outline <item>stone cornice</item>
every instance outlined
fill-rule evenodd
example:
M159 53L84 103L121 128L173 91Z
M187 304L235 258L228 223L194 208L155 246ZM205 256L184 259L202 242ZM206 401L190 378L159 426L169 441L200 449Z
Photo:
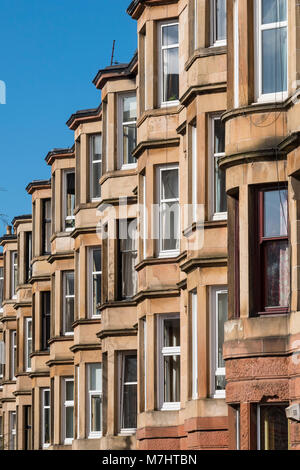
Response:
M222 93L226 92L227 88L227 86L226 82L221 82L217 83L200 85L197 85L189 87L187 91L184 93L180 99L180 103L185 106L186 106L198 95L207 94L218 93Z
M115 329L103 330L99 332L96 336L100 339L103 339L107 337L112 337L119 336L117 337L130 336L136 336L137 334L137 329L133 328L126 328L122 329Z
M195 51L193 55L189 58L185 64L185 71L188 71L189 69L192 65L198 58L202 58L211 56L222 55L227 54L227 46L219 46L217 47L212 47L200 48Z
M155 298L156 298L176 297L180 296L180 291L178 287L170 287L172 288L160 289L155 289L143 290L139 292L138 293L135 297L135 301L140 302L144 300L144 299Z
M143 260L134 267L138 271L149 265L156 265L173 264L177 264L187 256L187 251L183 251L179 256L170 258L161 258L157 257L147 258Z
M195 258L191 258L186 261L180 265L180 269L187 274L193 270L197 268L216 267L226 267L227 265L227 257L225 256L210 256L212 257Z
M219 160L219 164L220 168L225 169L229 167L246 163L258 162L259 161L282 160L286 159L286 153L273 148L269 149L264 149L249 151L228 155L227 155Z
M67 251L65 252L55 253L50 255L47 260L50 264L52 264L56 261L58 260L73 259L74 257L74 252Z
M80 351L86 351L101 350L101 344L97 343L93 344L76 344L71 347L70 346L70 351L74 353Z
M134 156L137 160L140 156L145 150L156 149L179 146L180 142L180 138L176 137L176 138L165 139L161 139L144 141L140 142L137 147L136 147L132 153L133 157Z

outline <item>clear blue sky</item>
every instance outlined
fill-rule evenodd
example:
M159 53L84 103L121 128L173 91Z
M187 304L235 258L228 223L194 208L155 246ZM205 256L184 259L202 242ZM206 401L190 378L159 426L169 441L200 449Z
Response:
M49 150L56 147L67 147L73 145L73 132L69 130L65 124L70 115L77 110L96 107L100 102L100 93L91 82L98 70L110 64L113 39L116 40L115 60L119 62L129 62L137 47L136 22L125 12L131 0L0 0L0 80L5 82L7 91L6 104L0 104L0 188L6 190L0 192L0 213L5 213L9 222L17 215L31 213L31 197L26 193L25 188L29 182L35 179L49 179L51 169L46 165L44 158ZM0 237L5 229L5 224L0 221Z

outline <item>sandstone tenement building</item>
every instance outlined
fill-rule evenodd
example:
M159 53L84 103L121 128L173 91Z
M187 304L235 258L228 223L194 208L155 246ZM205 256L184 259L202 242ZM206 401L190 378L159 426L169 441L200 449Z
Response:
M137 23L138 49L129 63L109 66L98 71L92 82L100 93L96 108L76 111L66 123L75 136L72 148L50 150L45 159L49 169L49 180L31 181L25 189L32 199L32 214L15 217L0 241L3 250L0 260L0 444L3 449L169 449L173 450L204 449L300 449L300 422L287 416L286 408L300 403L300 90L300 3L294 0L133 0L126 11Z

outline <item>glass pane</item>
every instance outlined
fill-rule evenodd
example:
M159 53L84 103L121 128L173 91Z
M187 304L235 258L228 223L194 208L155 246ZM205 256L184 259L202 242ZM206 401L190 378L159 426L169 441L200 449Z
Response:
M74 297L70 297L72 298L66 298L65 301L65 332L71 332L72 330L72 325L74 321Z
M122 428L127 429L135 429L137 426L137 385L133 384L131 385L124 385L123 392L123 405Z
M124 366L124 383L131 382L136 382L137 380L137 356L135 355L125 355L124 358L125 363Z
M180 322L179 318L175 318L171 319L165 319L164 322L164 347L173 347L180 346Z
M214 119L214 154L224 153L225 151L225 127L224 123L222 123L221 119Z
M121 251L136 251L137 224L137 219L120 219L119 222L119 235L121 247Z
M215 378L215 390L225 390L226 386L226 382L225 375L216 375Z
M44 406L50 406L50 392L49 390L45 390L44 393Z
M90 368L90 386L89 390L92 391L102 391L102 369L101 364L94 364L89 366Z
M226 182L226 176L225 171L219 168L219 158L215 157L214 156L215 166L215 170L214 174L215 182L214 180L215 190L215 205L214 212L217 213L227 212L227 205Z
M217 322L218 320L218 354L217 363L219 368L221 368L225 367L225 362L223 358L223 354L224 332L224 325L227 320L227 293L223 292L225 293L219 293L217 299L218 297L218 317Z
M287 239L282 241L267 242L264 249L265 251L266 275L266 307L287 307L289 304L289 264L288 243Z
M262 24L267 24L281 21L285 21L287 18L287 4L286 0L262 0Z
M66 274L66 295L74 295L74 272L69 272L67 273Z
M137 272L135 271L135 267L137 259L137 251L132 251L130 252L126 252L122 253L122 298L129 298L136 294L137 288Z
M131 124L129 125L124 125L123 128L123 164L128 164L133 163L137 160L131 155L133 151L136 146L136 124Z
M225 40L226 38L226 0L216 0L216 40Z
M45 200L44 203L44 219L51 219L51 200Z
M163 203L161 207L161 215L160 213L161 221L160 233L161 243L161 247L163 251L175 250L179 249L179 212L180 208L178 202L170 202L168 203Z
M287 190L283 190L275 191L264 191L264 237L287 236Z
M178 169L172 169L168 170L163 170L161 173L161 198L162 200L169 199L177 199L179 196L179 186Z
M165 356L164 359L164 402L180 402L180 356L178 355L176 356Z
M91 432L100 432L101 430L102 416L102 400L100 396L92 396L91 399Z
M167 26L162 26L162 45L164 46L168 46L172 45L177 44L179 43L178 32L178 25L165 25Z
M92 314L95 315L99 314L98 309L97 311L97 306L101 301L101 274L94 274L93 277L93 285L92 290L93 288L92 298L93 304L92 309Z
M74 399L74 384L73 380L69 380L65 382L66 386L66 401L73 401Z
M50 444L50 410L51 409L48 408L44 409L44 444Z
M261 439L260 446L261 450L288 450L288 421L285 414L285 406L261 406L260 409L261 416L260 421L260 433Z
M102 148L102 139L100 134L98 134L92 136L92 159L93 161L97 160L101 160Z
M67 206L66 213L67 216L73 216L74 212L75 204L75 173L67 173L66 177L67 183L67 187L66 202Z
M262 31L262 93L264 94L287 91L287 27L282 28L272 29Z
M162 50L163 58L163 102L166 102L178 100L179 96L179 68L178 47Z
M123 98L123 123L127 122L136 121L137 115L137 113L136 96L129 96Z
M94 249L93 252L93 264L92 271L95 272L100 272L101 270L101 249Z
M65 438L73 438L73 407L67 407L66 410L66 433Z
M50 253L51 251L51 240L50 242L51 236L51 220L50 222L46 222L44 226L45 235L44 246L44 252L46 253Z
M92 198L99 198L101 194L101 187L99 181L101 177L102 164L101 161L92 164Z

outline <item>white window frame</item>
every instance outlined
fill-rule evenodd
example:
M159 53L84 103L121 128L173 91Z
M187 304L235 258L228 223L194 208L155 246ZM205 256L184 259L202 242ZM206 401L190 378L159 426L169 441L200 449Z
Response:
M157 166L156 173L157 192L158 212L156 217L157 233L158 238L157 243L157 250L159 258L166 258L177 257L180 252L180 223L181 225L180 216L180 172L178 164L172 164L168 165L163 165ZM162 224L162 213L161 206L167 202L178 203L179 207L178 220L178 238L178 249L174 250L162 250L162 232L161 228ZM170 199L161 199L162 187L162 172L165 171L173 170L175 169L178 173L178 197Z
M180 323L180 314L167 314L158 316L157 327L158 349L158 359L157 363L158 371L158 406L160 411L171 411L180 409L180 402L164 402L164 357L169 356L181 356L181 346L173 347L164 347L164 320L178 319ZM179 379L181 381L181 373Z
M67 216L67 175L70 174L74 174L74 179L75 177L75 173L74 169L69 169L71 170L64 170L63 175L63 212L64 218L63 216L64 230L66 232L70 232L74 230L75 226L75 215ZM66 227L66 221L74 221L74 227ZM75 184L76 186L76 181Z
M88 302L88 306L89 318L101 318L101 314L99 311L99 314L94 314L93 309L93 277L94 275L99 276L100 276L100 298L101 296L101 292L102 270L102 264L101 266L101 270L99 271L92 271L93 267L93 253L96 249L100 251L100 259L101 261L102 253L101 246L94 246L88 248L88 265L89 269L88 274L89 272L88 279L88 293L89 293L88 297L89 301Z
M225 367L218 367L218 296L221 294L228 294L228 286L210 286L210 326L211 348L211 389L211 396L215 399L220 398L224 399L226 396L225 390L215 390L215 376L225 376L226 372Z
M32 353L32 334L33 332L31 330L31 336L29 336L29 324L31 324L31 329L32 327L32 319L31 317L29 318L25 318L25 369L27 372L31 371L31 359L29 356L31 353L29 353L29 342L31 342L31 351Z
M198 383L199 379L198 374L198 299L197 290L195 289L190 292L191 312L191 323L192 329L191 333L192 341L192 400L198 399Z
M261 22L262 18L262 5L261 0L256 0L255 3L255 16L254 14L255 27L254 29L255 33L254 37L255 41L255 82L256 98L256 102L277 102L284 101L288 96L288 89L279 92L263 94L262 91L262 31L273 29L278 29L286 27L287 31L287 39L289 31L288 24L288 0L286 4L287 6L287 17L286 21L270 23L264 25L263 26ZM288 57L288 38L287 41L287 88L288 86L288 66L289 62Z
M74 379L72 378L68 378L64 377L63 379L62 377L62 431L63 443L66 445L71 445L74 439L74 400L66 400L66 386L67 382L72 382L74 388ZM73 438L66 438L66 409L70 407L71 407L73 408Z
M177 106L179 103L179 99L172 101L163 101L163 56L162 51L167 49L178 48L178 55L179 53L179 46L180 38L178 44L173 44L169 46L162 46L162 35L163 27L168 26L173 26L178 25L178 39L179 37L179 20L171 20L169 21L163 21L157 23L158 38L158 55L159 53L158 62L158 99L159 107L164 107ZM180 62L178 57L179 64ZM180 70L179 75L180 77Z
M16 380L16 375L15 375L17 364L16 365L17 357L17 334L16 330L11 330L10 333L10 362L11 360L10 367L11 371L10 372L11 380Z
M211 47L227 46L227 39L219 40L217 40L216 36L216 32L217 12L217 6L216 1L218 0L210 0L211 18ZM226 37L227 35L227 30L226 32Z
M63 291L63 307L62 311L63 315L63 335L66 336L72 336L74 335L74 331L67 331L66 328L66 308L67 302L66 302L68 298L74 298L74 310L73 314L75 311L75 274L73 270L62 271ZM68 295L67 296L66 291L67 273L73 273L74 277L74 294Z
M100 165L100 175L102 175L102 134L100 133L96 133L94 134L90 134L89 137L89 146L90 168L90 197L91 201L97 201L101 200L101 188L99 183L100 192L100 196L98 197L94 197L93 194L94 190L93 183L94 165ZM101 159L97 160L93 160L94 145L94 140L96 136L100 136L101 142Z
M9 449L12 450L16 450L17 444L17 437L16 439L17 431L17 416L16 411L9 411ZM14 448L12 445L14 439L15 440L15 444ZM13 424L13 415L14 417L14 427Z
M2 281L2 302L0 304L0 313L4 312L3 311L3 307L2 305L4 298L4 267L2 267L4 266L0 267L0 281Z
M136 124L137 120L133 121L123 121L123 103L124 98L136 97L136 92L127 92L125 93L118 93L118 130L119 128L118 137L118 165L121 170L125 170L135 168L137 167L137 162L128 163L124 164L124 159L123 136L123 127L131 124Z
M49 443L45 443L45 410L49 408L49 436L51 436L51 429L50 431L51 423L51 416L50 411L51 407L51 403L50 388L42 388L41 391L41 408L42 412L41 421L41 432L42 448L44 449L49 448L51 444ZM45 405L45 393L48 392L49 394L49 405Z
M11 298L13 299L17 298L17 291L16 293L17 287L18 267L18 253L16 250L11 252ZM15 285L15 289L14 287Z
M227 220L227 212L215 212L215 195L216 191L215 182L215 159L221 158L225 156L225 152L219 153L214 153L214 149L215 127L214 124L216 120L220 120L221 116L221 112L217 114L210 115L210 132L211 136L210 141L210 149L211 147L210 156L211 180L212 195L211 200L212 207L211 208L211 214L212 220Z
M118 356L119 384L119 435L132 435L136 433L136 428L122 428L123 414L123 402L124 394L123 390L125 385L136 385L136 389L138 385L137 379L135 382L124 382L125 364L125 356L131 356L136 355L136 351L120 351ZM137 415L139 410L136 410Z
M87 412L88 420L88 438L91 439L100 438L102 437L103 423L103 394L102 390L90 390L90 385L91 371L91 367L100 365L101 371L101 383L102 381L102 364L100 363L88 363L90 364L86 364L87 368L87 400L88 414ZM91 418L91 412L92 406L91 408L92 397L100 397L101 401L101 417L102 415L101 430L99 431L92 431L91 428L92 421Z

